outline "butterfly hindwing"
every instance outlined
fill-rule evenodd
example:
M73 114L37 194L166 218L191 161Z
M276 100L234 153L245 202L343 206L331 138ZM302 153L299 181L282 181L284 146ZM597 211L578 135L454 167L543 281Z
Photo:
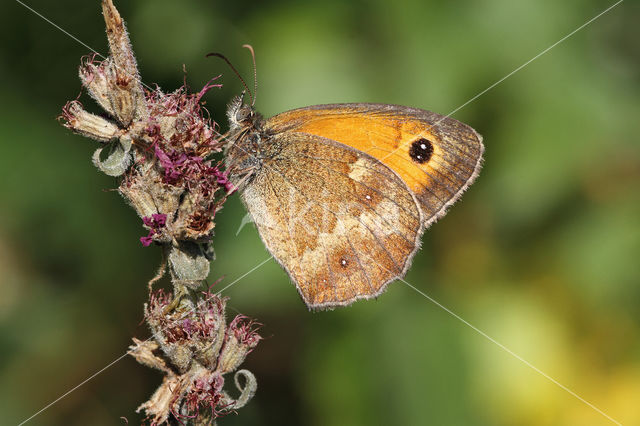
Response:
M415 198L401 179L385 165L369 155L326 138L314 135L286 131L273 134L271 144L278 148L275 154L266 159L251 181L243 190L242 197L266 246L291 277L309 308L325 308L349 304L358 299L375 297L381 293L389 282L404 275L417 248L423 229L423 217Z

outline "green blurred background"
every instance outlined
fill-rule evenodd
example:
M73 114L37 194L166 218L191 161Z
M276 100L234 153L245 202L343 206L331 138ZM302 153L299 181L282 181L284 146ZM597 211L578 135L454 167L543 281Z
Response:
M640 425L640 46L639 3L627 1L453 115L484 134L487 159L479 179L446 217L429 230L406 280L625 425ZM81 92L76 70L85 48L14 1L4 1L1 10L0 115L0 424L17 424L124 353L132 338L149 336L141 321L147 281L155 272L161 256L157 247L143 248L137 239L145 233L138 218L114 191L116 181L99 173L89 162L96 144L64 129L55 120L65 102ZM210 51L224 52L250 82L252 69L248 52L239 46L251 42L257 53L259 84L257 107L267 116L295 107L332 102L378 102L402 104L448 113L613 3L604 1L353 1L265 1L254 4L240 2L141 0L115 2L128 24L144 82L172 91L181 85L185 63L188 83L195 91L213 76L223 73L224 89L211 91L205 99L213 117L225 127L224 105L242 86L222 61L203 58ZM614 424L401 282L393 283L381 298L331 312L309 314L283 271L272 261L229 288L230 313L241 312L263 321L266 338L244 364L258 376L259 391L249 406L221 420L220 425L603 425ZM162 375L124 358L29 422L35 425L105 425L141 422L135 410L157 387ZM235 236L245 211L235 196L217 217L216 260L211 277L225 276L229 284L269 256L251 225ZM28 4L101 53L107 51L99 0L28 0Z

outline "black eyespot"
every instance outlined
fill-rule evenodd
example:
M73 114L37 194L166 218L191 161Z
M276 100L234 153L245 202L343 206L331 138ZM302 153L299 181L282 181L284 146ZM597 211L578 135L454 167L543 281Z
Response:
M424 138L419 138L414 141L411 146L409 150L409 154L412 159L416 162L422 164L427 162L431 157L433 153L433 144L428 140Z
M341 258L340 261L340 266L345 267L347 267L348 263L347 259L343 258Z

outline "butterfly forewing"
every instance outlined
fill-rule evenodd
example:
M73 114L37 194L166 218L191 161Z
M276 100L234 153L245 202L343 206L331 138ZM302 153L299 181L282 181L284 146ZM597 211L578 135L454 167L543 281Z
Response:
M453 119L428 111L406 107L382 104L337 104L315 106L294 110L280 114L267 121L267 128L277 132L296 132L321 136L341 143L366 153L379 160L399 175L416 197L424 214L424 225L429 225L444 214L448 208L474 180L480 168L483 150L482 139L472 128Z

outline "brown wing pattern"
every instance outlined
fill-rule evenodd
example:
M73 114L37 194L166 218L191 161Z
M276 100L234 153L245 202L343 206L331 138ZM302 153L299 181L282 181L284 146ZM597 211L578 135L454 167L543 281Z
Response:
M315 135L333 140L367 153L383 163L399 175L415 195L424 214L424 225L428 226L444 214L449 206L455 202L476 177L480 168L483 151L482 138L470 127L453 119L429 111L399 106L380 104L339 104L335 105L320 105L288 111L267 120L266 131L274 133L291 132Z
M260 235L267 247L288 272L309 308L320 309L349 304L358 299L375 297L381 293L389 282L404 275L417 248L423 229L421 212L414 197L401 179L386 166L368 155L322 137L287 132L274 136L273 145L282 148L272 159L265 161L262 168L245 188L242 197L254 219Z

